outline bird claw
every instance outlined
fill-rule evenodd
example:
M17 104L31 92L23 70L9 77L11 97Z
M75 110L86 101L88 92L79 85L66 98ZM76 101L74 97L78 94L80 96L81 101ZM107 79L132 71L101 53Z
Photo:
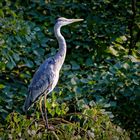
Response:
M46 126L46 129L52 131L56 130L55 129L52 125L48 126L50 125Z

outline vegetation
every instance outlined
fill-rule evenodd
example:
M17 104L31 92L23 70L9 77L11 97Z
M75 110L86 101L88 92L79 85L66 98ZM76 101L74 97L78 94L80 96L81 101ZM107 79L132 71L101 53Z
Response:
M10 0L3 0L0 4L0 139L66 139L78 140L82 139L109 140L117 139L122 140L133 140L140 139L140 117L139 113L140 107L140 2L133 0L130 1L126 0L117 1L113 0L89 0L88 2L76 0L45 1L41 0L36 1L30 0L23 1L19 0L12 1ZM27 94L28 86L35 71L44 59L56 53L58 45L53 33L53 27L57 16L62 16L68 18L83 18L85 22L64 27L62 32L67 41L68 48L66 60L61 72L58 84L53 93L49 95L46 103L49 116L49 122L51 126L55 128L54 131L48 131L45 129L37 103L29 110L27 117L22 110L23 103Z

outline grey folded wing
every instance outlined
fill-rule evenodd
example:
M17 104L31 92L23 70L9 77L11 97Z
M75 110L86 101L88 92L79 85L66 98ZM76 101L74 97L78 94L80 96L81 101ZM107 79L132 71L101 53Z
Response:
M28 92L29 92L27 97L26 98L23 109L25 111L27 111L32 104L41 96L45 93L47 93L51 92L53 83L55 78L54 66L54 62L55 63L53 58L50 58L46 60L39 68L35 73L32 80L30 85L29 86Z

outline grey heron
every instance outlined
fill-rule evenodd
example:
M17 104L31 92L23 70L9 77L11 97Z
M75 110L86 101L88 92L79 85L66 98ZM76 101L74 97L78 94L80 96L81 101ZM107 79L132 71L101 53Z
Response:
M49 128L48 123L47 113L46 108L46 97L55 87L58 81L59 77L59 73L62 66L64 62L66 54L66 42L60 31L62 26L63 26L76 22L82 21L84 19L69 19L62 17L60 18L58 18L54 27L54 29L55 37L57 38L59 46L59 49L55 56L52 57L45 60L43 64L41 64L37 71L36 71L30 84L28 90L28 94L25 101L23 108L23 109L26 113L27 111L31 106L34 103L41 97L44 96L44 112L43 114L42 101L42 97L40 100L40 109L42 116L44 123L45 121L45 127L46 125L47 129Z

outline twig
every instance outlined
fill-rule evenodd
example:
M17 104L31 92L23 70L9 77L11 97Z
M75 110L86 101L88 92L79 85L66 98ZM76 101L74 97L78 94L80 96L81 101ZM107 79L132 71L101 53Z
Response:
M51 131L57 140L60 140L56 133L54 132L56 131Z

